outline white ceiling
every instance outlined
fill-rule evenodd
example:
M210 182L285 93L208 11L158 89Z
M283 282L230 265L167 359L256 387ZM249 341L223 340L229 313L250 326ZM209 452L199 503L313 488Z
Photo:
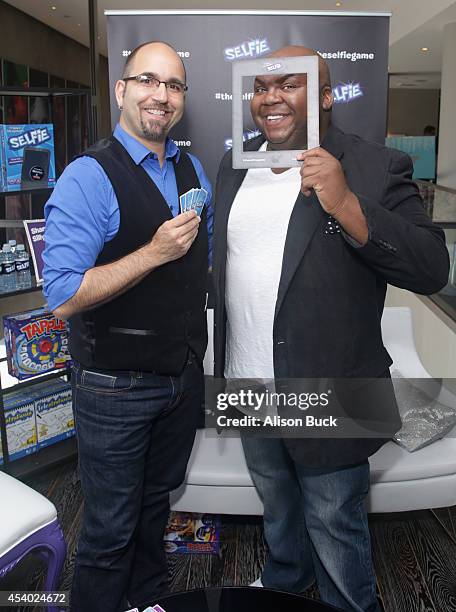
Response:
M280 10L380 11L391 11L389 72L394 73L440 73L442 46L443 28L446 23L456 21L456 0L360 0L341 0L341 6L336 8L336 0L284 0ZM161 9L169 10L178 9L192 10L203 9L233 10L238 9L277 10L277 0L174 0L98 0L98 23L100 52L107 56L106 18L104 14L104 10ZM8 3L81 43L88 46L88 0L4 0ZM422 83L423 88L436 82L434 75L429 82ZM425 53L421 52L421 47L428 47L429 51Z

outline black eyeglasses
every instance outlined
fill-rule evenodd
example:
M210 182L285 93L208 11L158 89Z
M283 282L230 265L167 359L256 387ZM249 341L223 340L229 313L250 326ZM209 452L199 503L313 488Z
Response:
M152 91L157 91L162 83L163 83L170 94L180 95L187 91L188 86L178 81L162 81L157 78L151 74L145 73L134 76L126 77L121 80L127 81L131 80L135 80L139 84L144 87Z

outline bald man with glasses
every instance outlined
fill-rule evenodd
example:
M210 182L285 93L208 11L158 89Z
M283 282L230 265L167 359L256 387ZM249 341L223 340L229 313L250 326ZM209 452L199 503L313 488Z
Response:
M116 612L152 601L167 590L167 569L162 539L169 512L169 492L181 485L201 415L203 395L202 363L207 344L206 305L207 270L210 264L212 224L211 187L198 159L180 150L167 134L182 118L187 87L185 68L176 51L164 42L151 42L140 46L128 57L122 77L115 85L115 95L121 114L112 136L95 144L67 166L46 206L44 289L49 307L58 317L70 320L70 350L75 363L72 379L81 482L85 500L83 524L77 552L70 607L75 612ZM179 198L192 189L207 191L207 201L199 216L194 210L180 213Z

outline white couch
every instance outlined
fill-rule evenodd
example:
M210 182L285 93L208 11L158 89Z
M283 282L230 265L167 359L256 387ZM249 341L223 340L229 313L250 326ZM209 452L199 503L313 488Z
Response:
M447 437L413 453L409 453L392 441L388 442L371 458L371 488L368 500L369 512L396 512L456 505L456 428ZM172 509L182 511L231 514L260 515L264 510L254 488L246 466L239 438L218 436L214 430L199 430L197 434L184 485L172 494ZM390 307L385 309L382 321L383 341L394 361L394 368L405 378L430 378L429 374L424 368L417 353L414 340L411 309L404 307ZM212 311L208 311L209 346L205 361L205 374L212 374L213 357L212 344Z

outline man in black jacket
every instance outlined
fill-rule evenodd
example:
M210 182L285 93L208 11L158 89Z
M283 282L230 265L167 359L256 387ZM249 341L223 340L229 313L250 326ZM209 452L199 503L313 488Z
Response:
M423 294L435 293L447 282L448 260L443 233L425 213L417 187L411 180L412 164L407 155L344 133L331 124L332 93L328 66L319 58L320 98L320 147L301 153L302 168L233 170L230 151L221 162L216 190L214 276L216 291L215 337L215 376L230 378L371 380L355 393L342 391L344 407L354 415L366 414L386 423L389 436L401 427L388 370L392 362L382 342L380 325L387 283ZM378 612L367 519L364 503L369 487L369 458L388 438L375 436L345 438L253 437L241 432L247 463L264 506L264 524L269 553L259 585L300 592L316 579L323 600L351 612ZM247 143L248 150L306 148L306 84L303 75L270 75L256 77L251 108L252 116L263 135ZM286 47L272 56L317 55L314 51L301 47Z

